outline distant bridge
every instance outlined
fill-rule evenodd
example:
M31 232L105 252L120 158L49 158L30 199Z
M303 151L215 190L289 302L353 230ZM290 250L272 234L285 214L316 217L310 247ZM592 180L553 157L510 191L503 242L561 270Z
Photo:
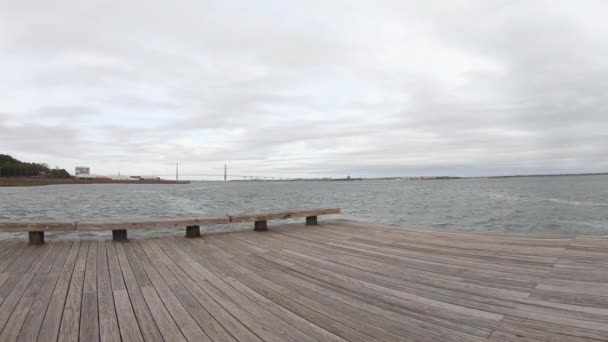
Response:
M175 174L168 174L154 175L160 177L170 177L174 176L177 181L183 176L190 177L216 177L223 178L224 181L233 180L252 180L282 180L280 181L289 180L293 180L297 178L282 177L272 176L244 175L228 174L227 164L224 165L224 174L196 173L179 173L179 163L175 163Z
M225 177L225 181L232 180L279 180L283 181L290 180L294 180L298 178L296 178L269 176L249 175L221 174L194 173L178 173L177 178L181 179L184 177L216 177L220 178ZM176 177L176 174L163 174L159 175L154 175L165 178L170 177Z

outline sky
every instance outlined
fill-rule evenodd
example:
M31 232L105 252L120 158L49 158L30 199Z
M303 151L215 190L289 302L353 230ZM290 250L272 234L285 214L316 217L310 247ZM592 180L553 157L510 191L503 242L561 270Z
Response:
M479 1L348 1L344 0L304 1L107 0L71 1L0 0L0 152L27 161L43 162L72 171L75 166L89 166L95 174L173 174L179 162L181 174L222 174L226 162L230 174L287 177L467 176L608 171L608 26L606 1L483 0Z

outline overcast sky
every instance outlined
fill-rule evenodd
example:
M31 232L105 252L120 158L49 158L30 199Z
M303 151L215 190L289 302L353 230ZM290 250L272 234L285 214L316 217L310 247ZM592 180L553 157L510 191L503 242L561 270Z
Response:
M91 166L94 174L172 174L177 161L183 173L222 173L225 161L233 174L285 176L493 175L498 174L608 171L608 1L404 1L297 1L111 0L63 1L0 0L0 151L26 161L46 162L72 171L75 165Z

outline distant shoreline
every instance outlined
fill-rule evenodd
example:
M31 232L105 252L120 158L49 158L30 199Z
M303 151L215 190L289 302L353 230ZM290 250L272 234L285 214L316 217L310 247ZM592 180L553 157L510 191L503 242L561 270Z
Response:
M78 185L101 184L190 184L192 181L156 180L138 180L134 181L126 180L99 179L93 180L85 180L73 178L31 178L19 177L15 178L7 177L0 177L0 187L24 187L54 185ZM492 179L515 178L561 177L574 176L607 176L608 172L603 173L579 173L557 174L510 175L494 176L450 176L394 177L356 178L308 178L281 180L286 182L301 181L338 181L343 182L377 180L460 180L473 179ZM276 180L270 180L259 179L250 181L255 182L278 181ZM241 180L230 180L230 182L250 182Z
M476 177L467 177L470 178L507 178L528 177L555 177L576 176L597 176L608 175L608 171L603 173L579 173L557 174L552 174L520 175L510 175L498 176Z
M542 174L520 175L483 176L422 176L384 177L356 178L325 178L293 179L289 181L354 181L377 180L449 180L472 179L500 179L504 178L549 177L583 176L603 176L608 175L608 171L603 173L579 173L557 174Z
M190 184L190 181L157 180L139 180L135 181L123 180L113 180L109 179L105 180L100 179L98 180L83 180L71 178L0 178L0 187L24 187L35 186L58 185L71 185L106 184Z

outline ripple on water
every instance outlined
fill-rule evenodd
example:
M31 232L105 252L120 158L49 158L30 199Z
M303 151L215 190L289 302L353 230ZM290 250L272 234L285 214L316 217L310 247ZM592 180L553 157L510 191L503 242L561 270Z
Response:
M608 176L587 177L481 179L438 181L363 181L341 182L196 182L186 185L69 185L25 188L0 188L0 219L11 220L50 219L106 219L151 218L189 216L218 216L234 213L271 210L341 206L345 217L406 226L426 227L430 229L473 231L544 232L608 234L608 192L606 188ZM141 232L151 235L163 232Z

